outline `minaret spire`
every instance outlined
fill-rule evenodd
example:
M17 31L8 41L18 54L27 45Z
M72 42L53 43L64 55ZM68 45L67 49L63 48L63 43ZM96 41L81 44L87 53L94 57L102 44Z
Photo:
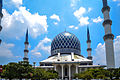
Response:
M105 32L104 40L105 42L106 56L107 69L108 68L115 68L115 64L114 53L114 48L113 43L114 35L113 35L111 30L112 20L111 22L109 14L110 8L107 4L107 0L103 0L103 5L102 12L104 16L104 20L103 24Z
M107 7L107 0L102 0L103 2L103 7Z
M2 29L1 23L1 20L3 16L2 11L2 0L0 0L0 33ZM1 45L1 41L2 41L0 38L0 43Z
M29 44L28 39L28 28L26 32L26 37L25 41L24 45L25 43L24 55L23 61L24 59L24 61L28 61L28 52L29 52L28 48Z
M87 25L87 49L88 55L87 59L88 59L92 60L91 51L92 51L91 44L90 35L89 31L89 27Z
M87 25L87 41L91 41L90 38L89 27Z
M26 41L24 42L28 42L28 30L27 28L26 35Z

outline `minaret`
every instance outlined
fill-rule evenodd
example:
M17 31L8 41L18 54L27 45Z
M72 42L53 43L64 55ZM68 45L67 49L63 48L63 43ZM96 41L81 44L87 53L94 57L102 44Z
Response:
M1 20L3 16L2 11L2 0L0 0L0 33L2 29L1 23ZM0 43L1 45L1 41L2 41L0 38Z
M87 49L88 55L87 59L88 59L92 60L91 52L92 50L91 46L91 42L90 37L89 28L87 26Z
M28 61L28 52L29 52L28 48L29 44L28 39L28 28L26 34L26 39L24 45L25 43L24 55L23 61L24 59L24 61Z
M109 14L110 8L107 4L107 0L103 0L103 5L102 12L104 16L104 20L103 24L105 32L104 40L105 42L106 56L107 69L108 68L115 68L115 64L114 55L114 48L113 43L114 35L113 35L111 30L112 20L111 22Z

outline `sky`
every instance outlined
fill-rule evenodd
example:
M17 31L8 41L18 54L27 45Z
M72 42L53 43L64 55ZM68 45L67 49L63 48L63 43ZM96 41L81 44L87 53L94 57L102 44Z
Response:
M102 25L103 19L103 15L101 11L102 7L103 7L102 0L4 0L3 3L3 7L2 12L4 16L3 16L1 24L3 28L1 32L0 33L0 37L2 40L2 42L0 46L0 64L4 65L10 62L15 62L22 61L24 56L24 49L25 45L24 44L25 40L25 36L27 28L28 28L29 32L29 54L28 52L29 60L30 64L33 64L34 61L38 67L40 61L41 61L47 58L51 55L50 51L51 45L51 43L55 36L62 32L67 31L72 33L76 35L76 36L80 41L81 50L81 54L85 57L87 57L87 42L86 44L87 36L87 24L89 27L90 31L90 35L92 43L91 42L92 53L94 64L106 65L106 61L105 46L104 42L103 37L105 33L104 31L104 27ZM112 32L115 36L114 40L114 44L115 60L116 67L120 67L120 26L119 28L120 20L120 0L108 0L108 4L111 8L110 13L110 17L113 23L111 27L112 28Z

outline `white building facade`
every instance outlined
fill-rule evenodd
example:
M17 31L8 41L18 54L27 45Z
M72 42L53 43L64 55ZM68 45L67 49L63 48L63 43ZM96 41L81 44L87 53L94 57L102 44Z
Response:
M90 68L95 68L106 67L102 65L93 65L93 63L92 58L85 58L82 54L81 56L80 42L78 38L73 34L69 32L65 32L67 31L63 32L57 35L53 40L51 44L51 56L50 56L46 59L40 62L40 66L38 67L43 68L47 70L54 70L58 72L59 76L60 79L64 79L66 78L70 80L74 78L74 74L77 73L83 72L84 71ZM90 55L92 54L88 55L88 57L93 57ZM91 49L89 45L88 49Z

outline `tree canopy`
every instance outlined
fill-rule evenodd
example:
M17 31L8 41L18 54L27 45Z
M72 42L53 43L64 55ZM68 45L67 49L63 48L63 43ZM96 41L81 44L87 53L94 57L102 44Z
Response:
M8 64L3 66L3 70L2 74L1 74L3 78L10 79L10 80L13 79L31 79L29 78L34 79L45 79L43 80L48 79L54 79L58 77L58 73L57 72L53 70L49 70L47 71L43 69L39 68L38 68L31 67L33 66L28 63L29 62L22 61L18 63L8 63Z
M77 78L82 79L119 79L120 77L120 68L112 69L113 68L109 69L105 69L102 68L98 69L90 69L84 72L73 75Z
M18 63L8 63L8 64L3 66L3 71L1 75L2 75L2 77L10 79L19 78L19 79L24 78L31 78L32 77L31 73L32 75L33 69L32 67L29 63L25 62L27 63L25 64L22 63L26 63L24 62L20 62Z

